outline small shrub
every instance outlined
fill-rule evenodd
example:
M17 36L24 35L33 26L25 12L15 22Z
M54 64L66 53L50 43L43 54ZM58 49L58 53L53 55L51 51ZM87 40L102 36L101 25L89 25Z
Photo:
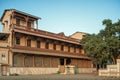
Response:
M62 73L58 70L57 73L58 74Z

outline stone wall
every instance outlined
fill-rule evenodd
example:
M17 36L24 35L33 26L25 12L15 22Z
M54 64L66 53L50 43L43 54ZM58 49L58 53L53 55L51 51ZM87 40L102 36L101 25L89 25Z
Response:
M23 75L34 75L45 74L49 74L58 73L56 72L60 69L56 68L31 68L27 67L25 68L19 67L12 67L14 68L10 68L10 74L14 74Z
M115 76L120 77L120 59L117 59L117 64L113 65L107 65L107 69L100 69L99 72L99 76Z
M14 74L23 75L33 75L46 74L53 74L57 73L58 70L59 72L59 68L33 68L25 67L27 68L17 67L14 67L10 68L10 74ZM75 71L76 74L81 73L92 73L97 70L94 68L76 68Z
M96 71L96 68L78 68L77 72L75 73L92 73Z

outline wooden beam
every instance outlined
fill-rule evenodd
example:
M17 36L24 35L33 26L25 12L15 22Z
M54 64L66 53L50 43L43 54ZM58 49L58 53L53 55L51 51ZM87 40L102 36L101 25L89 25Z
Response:
M50 67L52 67L52 58L50 56Z
M33 54L33 67L35 67L35 58Z
M23 63L23 67L25 67L25 54L23 54L23 60L22 58Z
M12 31L12 47L14 47L15 41L15 33L16 32Z
M43 62L44 58L42 57L41 56L42 62L42 67L44 67L44 60Z
M38 20L36 20L36 26L38 32Z

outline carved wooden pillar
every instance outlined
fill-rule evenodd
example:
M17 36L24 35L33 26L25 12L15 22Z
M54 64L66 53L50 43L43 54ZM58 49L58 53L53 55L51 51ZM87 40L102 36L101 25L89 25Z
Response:
M14 47L15 41L15 32L13 31L12 30L12 34L11 39L12 37L11 42L12 42L11 46Z
M76 46L74 46L74 53L76 56Z
M52 58L50 56L50 67L52 67Z
M23 68L25 65L25 55L23 53L23 59L22 57L23 61L22 59L23 63Z
M36 20L36 31L38 31L38 20Z
M14 21L13 23L14 15L14 11L12 11L10 23L13 29L14 24L13 26Z
M42 67L44 67L44 60L43 62L44 58L45 57L41 57L42 61Z
M27 23L28 25L28 17L29 16L25 17L26 24L25 28L26 26L26 30L28 28Z
M27 46L27 38L28 38L26 34L25 37L25 44L23 45Z
M64 58L64 66L66 66L66 58Z
M33 54L33 67L35 67L35 56Z
M15 61L13 61L14 55L13 57L14 54L11 50L8 57L9 57L9 65L12 66L13 66L13 62Z

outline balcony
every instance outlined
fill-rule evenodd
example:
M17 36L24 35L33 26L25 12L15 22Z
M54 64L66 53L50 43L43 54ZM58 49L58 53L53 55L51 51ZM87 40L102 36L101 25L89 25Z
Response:
M12 27L12 29L15 29L15 31L18 31L22 33L26 33L32 35L30 34L37 36L35 35L39 36L52 39L63 41L73 43L79 45L81 45L79 43L80 41L76 39L71 38L66 36L63 36L53 33L47 31L35 29L36 28L28 28L30 27L19 25L18 27L15 23Z
M44 49L32 47L21 46L15 45L13 48L13 52L18 52L22 53L35 54L44 55L55 56L68 57L77 58L81 58L90 59L84 54L80 54L67 52L54 50Z

